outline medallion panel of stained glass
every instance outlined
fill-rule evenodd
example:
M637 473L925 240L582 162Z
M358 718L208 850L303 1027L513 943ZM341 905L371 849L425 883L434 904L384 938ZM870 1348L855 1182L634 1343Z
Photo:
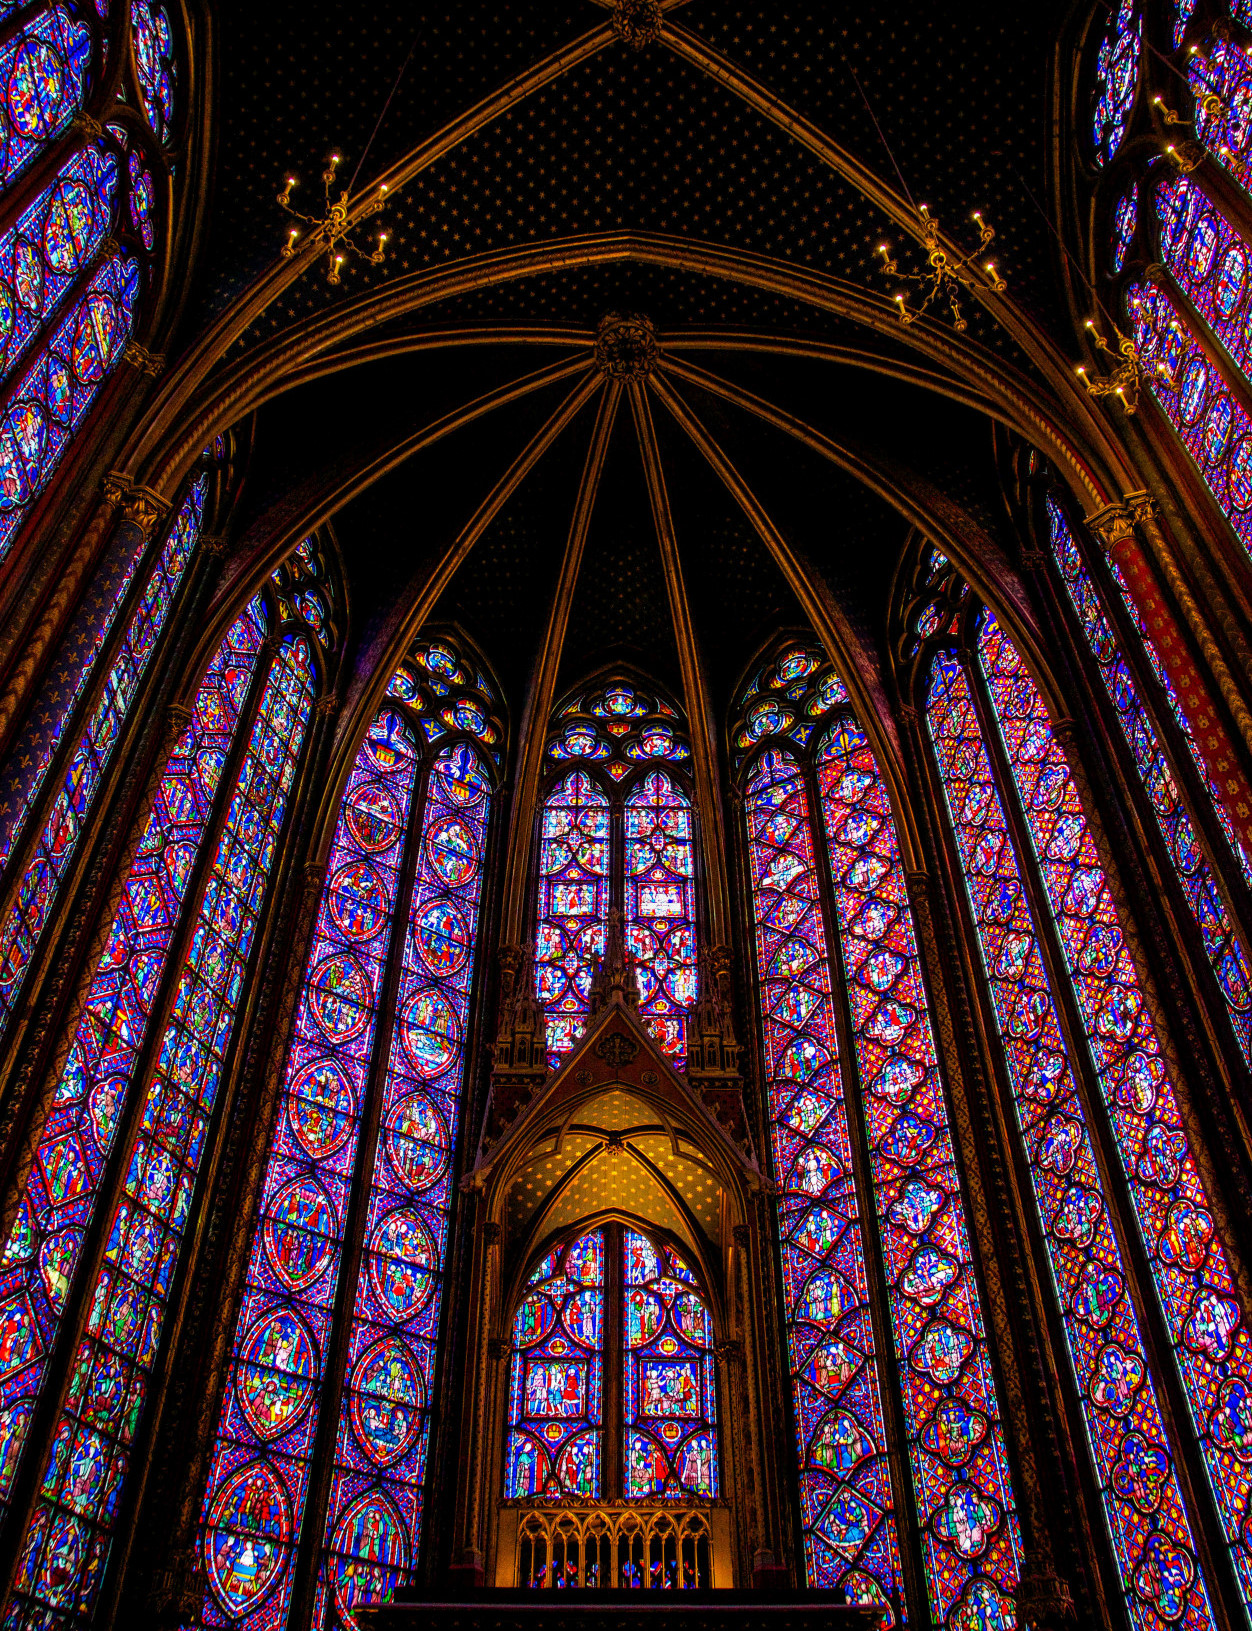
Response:
M229 797L225 818L130 1155L123 1192L110 1221L104 1258L89 1292L87 1322L76 1349L68 1394L54 1433L51 1455L17 1566L9 1623L79 1624L91 1614L102 1577L134 1435L142 1412L173 1282L278 838L298 765L315 687L306 641L288 639L270 667L248 747Z
M966 1217L897 836L888 798L870 743L857 725L845 721L826 735L817 753L820 801L828 845L867 1139L931 1606L937 1624L1010 1624L1022 1561L1022 1547L990 1354L978 1296ZM846 1438L837 1447L850 1466L858 1445Z
M131 1092L134 1071L226 759L252 680L266 625L259 599L240 616L215 656L197 693L192 719L169 758L96 973L93 978L0 1265L0 1498L7 1497L88 1226L94 1215L104 1169Z
M505 1477L505 1497L548 1496L588 1500L600 1498L603 1418L603 1360L602 1351L605 1238L598 1230L548 1254L530 1275L513 1323Z
M82 105L91 62L92 44L90 29L60 3L43 10L16 30L0 52L0 81L6 88L0 103L0 184L10 183L51 140L65 131Z
M262 1191L227 1385L202 1513L202 1554L209 1586L201 1623L246 1631L277 1631L286 1621L293 1586L291 1563L308 1489L309 1465L340 1270L346 1209L356 1173L362 1113L416 771L417 747L397 714L388 708L375 718L348 778L306 969Z
M746 792L759 988L774 1166L778 1188L788 1340L800 1471L800 1490L808 1585L841 1588L855 1600L883 1604L893 1622L904 1617L900 1560L858 1198L841 1076L827 944L822 919L811 813L802 773L789 754L767 749L753 769Z
M452 1161L458 1138L490 801L490 784L477 752L464 742L442 749L431 768L418 837L419 850L398 994L365 1226L365 1251L355 1294L315 1616L317 1626L348 1618L360 1604L387 1599L398 1584L408 1584L418 1553L453 1180Z
M628 947L636 960L642 1019L678 1069L685 1063L687 1015L696 998L692 816L690 802L664 771L651 771L627 799L625 811L625 916Z
M589 995L594 962L603 954L608 903L609 842L609 800L586 772L577 769L556 785L544 805L541 830L539 919L535 956L536 994L546 1013L549 1066L555 1069L583 1030L589 1009Z
M1252 1465L1230 1454L1231 1435L1252 1393L1252 1340L1238 1304L1232 1275L1176 1099L1176 1090L1116 914L1111 893L1066 760L1036 686L1004 631L988 614L979 638L979 656L1053 915L1098 1083L1226 1537L1246 1601L1252 1604L1252 1550L1244 1536L1252 1507Z
M641 1233L623 1230L624 1433L625 1492L628 1499L715 1499L719 1492L715 1365L712 1324L707 1304L688 1265L669 1247L658 1249Z
M1169 1623L1202 1629L1213 1622L1159 1401L1084 1109L1041 952L1037 930L966 678L957 660L942 654L936 661L927 714L1005 1055L1016 1115L1102 1500L1132 1623L1148 1631Z

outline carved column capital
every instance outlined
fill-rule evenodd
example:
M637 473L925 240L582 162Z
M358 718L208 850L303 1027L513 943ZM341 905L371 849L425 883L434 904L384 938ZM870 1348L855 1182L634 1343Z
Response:
M1017 1593L1019 1621L1024 1631L1063 1631L1076 1623L1076 1614L1068 1584L1056 1574L1050 1559L1033 1558L1028 1555Z
M130 478L120 471L109 472L102 478L101 487L104 503L110 508L120 511L123 519L138 527L146 540L150 538L157 525L168 513L171 507L169 501L150 487L132 485Z
M1111 554L1122 544L1132 539L1134 534L1135 516L1126 504L1110 504L1088 516L1087 524L1104 549Z
M166 716L168 738L172 741L176 741L183 733L191 721L193 712L192 708L188 705L183 703L174 703L169 705Z
M734 1226L733 1235L735 1245L745 1250L749 1249L751 1244L753 1231L750 1225L741 1223Z
M742 1363L744 1350L742 1342L736 1339L730 1339L715 1345L714 1351L717 1357L730 1366Z
M1023 548L1020 554L1020 564L1023 570L1030 571L1041 571L1045 569L1047 564L1047 556L1043 550L1036 548Z
M304 887L306 894L321 890L328 870L327 862L307 862L304 868Z
M511 1350L510 1344L504 1339L497 1337L488 1339L487 1348L488 1359L496 1363L510 1356Z
M202 553L206 556L213 559L221 559L225 557L229 549L228 539L222 534L202 534L200 538L199 547Z
M342 700L336 693L331 693L318 698L313 707L313 712L316 718L334 721L338 716L342 707Z
M123 351L123 360L139 372L153 378L157 377L164 369L166 360L163 354L155 353L136 342L130 342Z
M930 875L925 869L905 869L906 890L911 905L915 908L929 906L929 891Z
M502 1226L497 1220L487 1219L482 1222L482 1237L484 1244L489 1247L499 1244L502 1236Z
M1125 494L1125 502L1136 525L1149 525L1159 519L1159 509L1155 500L1146 489Z

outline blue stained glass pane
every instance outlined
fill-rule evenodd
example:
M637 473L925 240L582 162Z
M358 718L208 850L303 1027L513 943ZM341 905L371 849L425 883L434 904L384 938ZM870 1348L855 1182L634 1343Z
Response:
M0 1028L7 1022L16 1003L33 950L53 908L59 885L75 853L78 839L198 537L207 483L202 477L191 488L134 611L96 706L91 712L6 917L0 923ZM99 596L93 596L68 639L0 785L10 791L1 815L0 865L9 858L22 819L34 799L63 734L72 707L82 691L117 608L134 575L142 553L127 545L104 574Z
M1127 1282L1127 1273L1038 940L1038 933L965 675L956 659L941 653L935 666L926 710L1008 1068L1016 1114L1106 1519L1125 1593L1126 1609L1137 1631L1157 1631L1163 1620L1200 1631L1214 1623L1164 1424L1158 1393ZM1145 1161L1161 1146L1145 1146Z
M603 1335L604 1235L597 1231L549 1254L532 1272L513 1322L509 1394L509 1431L506 1449L504 1486L507 1498L534 1496L591 1500L601 1496Z
M1202 936L1206 953L1225 996L1234 1032L1246 1060L1252 1064L1252 970L1245 948L1237 937L1215 879L1180 796L1153 725L1100 604L1096 588L1086 570L1062 510L1049 498L1050 535L1054 554L1146 789L1180 884Z
M589 1006L590 985L595 962L603 953L608 902L609 814L607 797L584 771L574 771L555 787L545 803L541 828L539 920L535 953L536 994L546 1013L549 1065L555 1070L584 1028Z
M314 685L309 649L302 639L285 643L271 665L248 748L235 781L152 1077L147 1086L121 1197L109 1222L105 1254L88 1297L89 1315L77 1348L68 1394L54 1433L55 1448L31 1517L15 1576L14 1602L44 1625L90 1615L99 1587L134 1436L142 1412L195 1189L268 878L310 715ZM68 1277L70 1252L59 1265Z
M746 801L767 1088L780 1220L788 1345L798 1442L801 1509L808 1585L840 1588L853 1599L882 1605L891 1625L904 1618L901 1567L859 1209L839 1061L828 954L820 903L811 813L799 766L786 752L763 752L748 783ZM933 1342L935 1365L945 1361Z
M6 377L20 359L32 339L50 319L72 284L94 257L110 226L120 164L115 153L95 144L72 155L53 182L0 239L0 378Z
M9 403L0 428L0 560L6 553L32 499L38 496L130 338L141 282L138 262L122 252L104 263L26 372Z
M476 750L463 743L444 748L432 766L418 838L420 849L396 1006L396 1022L381 1109L381 1133L370 1182L363 1267L356 1288L314 1623L330 1627L347 1620L356 1606L388 1599L397 1584L411 1584L421 1536L422 1504L453 1181L450 1156L457 1143L491 788Z
M155 133L164 140L169 140L175 107L173 34L166 9L145 0L132 0L131 9L133 49L146 112Z
M12 181L53 137L62 133L82 106L91 55L91 31L62 5L53 5L20 28L0 52L0 83L4 88L0 100L0 185Z
M1046 888L1085 1034L1189 1407L1245 1602L1252 1603L1252 1547L1244 1536L1252 1508L1252 1468L1229 1453L1230 1409L1252 1386L1252 1335L1242 1321L1226 1250L1219 1236L1166 1064L1063 751L1056 741L1041 697L1016 650L990 615L980 636L979 654Z
M320 1385L338 1285L345 1215L356 1162L366 1082L375 1041L378 1001L391 940L394 906L416 772L416 747L397 715L384 709L373 722L347 782L309 955L264 1182L232 1357L202 1514L202 1555L209 1586L201 1622L246 1631L278 1631L285 1623L292 1589L291 1562L305 1501ZM415 1129L413 1163L423 1158Z
M658 1250L647 1237L627 1229L623 1232L624 1442L625 1485L627 1499L716 1499L719 1487L715 1370L712 1319L688 1264L669 1247ZM661 1586L662 1564L656 1559L648 1586ZM672 1589L678 1586L676 1557L664 1585ZM683 1564L690 1573L683 1586L696 1585L694 1558ZM643 1585L643 1580L614 1583Z
M979 1304L969 1234L899 848L887 793L869 742L857 725L845 721L826 736L817 755L821 808L830 849L837 923L842 949L870 1161L932 1613L936 1624L963 1628L982 1621L1010 1624L1022 1563L1022 1548L989 1347ZM847 1429L835 1442L839 1455L852 1457Z
M134 1072L188 884L265 632L261 603L256 600L240 616L216 654L199 689L191 721L170 756L98 968L87 993L83 1010L0 1265L0 1500L8 1495L88 1225L94 1216L103 1170L131 1095Z
M1107 33L1098 50L1096 70L1098 94L1092 125L1095 156L1098 163L1103 164L1113 157L1120 146L1138 85L1143 25L1135 0L1121 0L1116 10L1111 12Z
M1243 47L1235 39L1209 39L1204 50L1187 58L1187 73L1196 101L1196 131L1216 161L1228 169L1246 192L1252 191L1252 63Z
M625 885L627 945L636 962L641 1017L678 1069L686 1062L686 1020L697 993L693 888L694 884L692 817L689 801L664 771L650 772L627 799L625 813L626 879Z

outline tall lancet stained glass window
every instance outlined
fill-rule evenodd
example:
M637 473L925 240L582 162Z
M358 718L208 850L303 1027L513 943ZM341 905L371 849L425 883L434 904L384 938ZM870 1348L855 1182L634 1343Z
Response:
M107 8L90 0L54 0L27 8L0 50L0 185L6 190L39 159L48 180L0 236L0 376L5 404L0 421L0 560L9 552L15 535L134 338L141 337L157 296L175 187L162 146L182 118L175 82L176 41L168 12L143 0L132 0L130 45L118 76L106 73L121 43L122 4Z
M893 1623L928 1614L943 1625L1013 1624L1022 1546L955 1153L894 821L874 752L852 713L840 678L814 643L787 643L749 682L732 742L745 793L767 1092L782 1241L782 1261L808 1581L884 1607ZM905 1544L920 1548L928 1604L907 1604L900 1552ZM888 1412L909 1452L902 1510L888 1463ZM888 1333L889 1352L876 1342L875 1327ZM887 1306L874 1310L879 1285Z
M1251 1346L1227 1254L1191 1144L1176 1082L1117 912L1071 769L1037 686L1008 635L990 613L940 583L939 593L956 617L922 611L913 625L931 633L917 660L925 685L926 717L1007 1071L1042 1240L1103 1509L1131 1623L1142 1628L1219 1623L1195 1538L1201 1525L1224 1534L1245 1603L1250 1599L1245 1535L1251 1484L1244 1459ZM1191 1420L1172 1411L1153 1356L1169 1357ZM1206 1471L1208 1490L1179 1474L1183 1458Z
M549 1251L529 1274L513 1318L504 1493L508 1499L665 1501L714 1500L719 1492L716 1383L712 1316L700 1279L677 1249L614 1221ZM610 1488L605 1473L606 1396L621 1403L620 1486ZM618 1307L619 1351L605 1349L606 1305ZM611 1584L642 1587L633 1574Z
M11 1514L22 1535L10 1611L15 1623L75 1623L92 1612L107 1563L115 1514L125 1489L130 1449L141 1423L204 1158L209 1148L275 855L298 774L315 694L315 634L271 586L245 608L221 644L195 696L192 717L168 759L103 952L86 997L0 1265L0 1343L11 1358L0 1388L0 1498L8 1508L31 1456L35 1490L25 1510ZM71 1352L68 1373L55 1355Z
M202 1515L202 1554L208 1586L201 1624L257 1630L285 1625L296 1591L312 1595L316 1624L330 1626L409 1579L417 1561L437 1342L492 791L503 737L494 688L450 640L422 640L390 681L386 699L365 734L343 794L273 1126ZM322 1538L313 1581L295 1579L296 1540L310 1524ZM354 1264L354 1283L343 1284L344 1264Z
M606 917L611 908L623 913L628 950L635 962L641 1017L678 1069L685 1063L687 1016L697 995L694 818L685 777L691 754L680 715L665 699L620 679L569 699L557 710L545 753L550 776L539 822L539 889L536 912L535 991L546 1013L549 1066L555 1070L586 1027L594 966L604 950Z
M1140 141L1129 172L1123 165L1104 186L1118 189L1106 198L1109 240L1097 250L1123 284L1127 321L1142 367L1143 394L1151 397L1181 441L1244 548L1252 552L1252 423L1245 405L1250 371L1247 314L1252 292L1252 253L1235 212L1222 207L1233 183L1250 191L1252 62L1216 6L1193 17L1194 7L1179 7L1170 27L1169 8L1144 7L1138 0L1121 0L1098 55L1106 89L1094 120L1095 154L1100 161L1110 158L1128 135L1157 131L1163 97L1157 95L1154 108L1140 85L1144 59L1153 60L1194 97L1196 134L1214 163L1230 173L1215 186L1205 165L1186 164L1184 174L1172 157L1179 142Z

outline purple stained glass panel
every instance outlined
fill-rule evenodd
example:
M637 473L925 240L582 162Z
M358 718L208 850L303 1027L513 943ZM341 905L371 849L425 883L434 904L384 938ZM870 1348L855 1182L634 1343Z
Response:
M1098 1483L1132 1623L1143 1631L1160 1626L1161 1563L1173 1585L1169 1622L1198 1630L1214 1623L1188 1522L1156 1387L1127 1282L1126 1270L1041 952L1034 921L965 675L956 660L943 654L936 660L927 713L1005 1054L1017 1117Z
M694 885L692 814L689 800L664 771L651 771L625 801L625 917L628 948L636 959L641 1018L680 1070L685 1062L687 1014L695 1001L697 989L693 889Z
M0 560L4 557L32 499L38 496L129 340L141 287L139 263L123 252L103 263L28 369L12 395L0 427Z
M1049 496L1050 535L1054 554L1161 830L1173 867L1203 940L1205 950L1226 1001L1233 1029L1245 1059L1252 1065L1252 971L1245 948L1237 936L1215 878L1181 798L1153 724L1101 606L1095 584L1087 572L1065 516L1055 501Z
M126 629L123 639L23 874L12 906L0 925L0 1028L7 1022L16 1003L33 950L54 905L59 886L76 850L77 841L199 535L207 483L202 477L192 485ZM23 815L35 797L113 618L141 558L133 548L119 558L119 569L108 574L105 605L91 604L81 642L73 631L34 712L36 727L25 735L5 776L10 792L1 816L5 838L0 844L0 864L7 860ZM60 713L44 726L43 718L54 706Z
M1252 1508L1252 1467L1230 1453L1232 1426L1252 1388L1252 1336L1242 1318L1229 1264L1192 1151L1171 1080L1068 765L1036 686L1003 629L987 614L979 641L979 656L1046 889L1099 1086L1186 1396L1244 1599L1252 1602L1252 1550L1244 1536Z
M688 1264L668 1246L658 1250L645 1235L623 1230L624 1439L625 1491L627 1499L716 1499L719 1492L715 1361L712 1322L707 1303ZM691 1575L682 1585L695 1586L694 1559L685 1563ZM663 1583L655 1577L646 1583L655 1588ZM656 1560L651 1566L658 1576L662 1565ZM641 1580L619 1584L645 1585ZM664 1585L679 1585L675 1577Z
M866 735L850 721L828 733L817 753L821 808L828 844L871 1168L932 1611L938 1624L1011 1623L1022 1562L1022 1547L987 1337L980 1308L966 1217L899 847L885 785Z
M250 685L265 629L260 601L254 601L231 628L199 688L191 721L170 756L98 968L93 978L0 1266L0 1499L8 1495L86 1231L94 1215L103 1171L131 1095L134 1070L222 772Z
M535 956L536 993L546 1013L549 1066L555 1070L584 1028L588 1011L591 979L595 961L603 954L608 903L609 837L609 800L587 773L578 769L563 779L550 793L542 811L539 917Z
M277 1631L285 1625L292 1591L291 1560L305 1504L322 1371L338 1286L346 1210L354 1180L363 1106L416 771L417 748L397 714L385 708L375 719L348 778L319 909L272 1138L225 1397L202 1512L202 1554L209 1586L201 1623L241 1631Z
M136 66L144 100L145 111L155 133L163 140L169 141L175 106L174 42L169 18L165 8L148 0L131 0L132 38Z
M860 1216L839 1060L827 943L822 919L811 813L800 767L787 753L767 749L754 767L746 792L759 987L774 1165L778 1188L789 1356L798 1440L801 1510L809 1586L840 1587L855 1600L882 1604L893 1624L904 1619L901 1568Z
M82 107L92 53L91 31L59 3L43 11L19 28L0 52L0 184L10 183L52 138L62 133Z
M1107 33L1098 50L1096 68L1098 94L1092 124L1094 151L1097 163L1104 164L1115 155L1121 144L1138 85L1143 26L1136 0L1121 0L1114 11L1111 6Z
M605 1239L598 1230L552 1252L531 1273L513 1323L505 1477L505 1497L548 1496L591 1500L600 1498L603 1417L602 1358Z
M1252 191L1252 60L1246 48L1235 41L1213 39L1203 52L1190 56L1187 64L1188 76L1196 101L1196 130L1201 139L1217 161L1227 168L1246 192Z
M453 1182L451 1159L458 1136L490 802L490 783L476 750L464 743L445 747L432 764L417 841L418 857L401 972L366 1218L363 1262L355 1293L314 1623L335 1624L365 1603L388 1600L397 1584L410 1584L421 1538L422 1503Z
M78 1342L68 1393L54 1433L49 1464L30 1519L16 1571L12 1600L29 1622L70 1624L91 1616L102 1577L132 1443L159 1348L164 1319L266 890L313 700L314 680L307 643L286 641L270 666L247 751L238 771L132 1147L123 1192L110 1220L104 1257L89 1293L87 1325ZM72 1252L61 1255L59 1272L70 1277Z

